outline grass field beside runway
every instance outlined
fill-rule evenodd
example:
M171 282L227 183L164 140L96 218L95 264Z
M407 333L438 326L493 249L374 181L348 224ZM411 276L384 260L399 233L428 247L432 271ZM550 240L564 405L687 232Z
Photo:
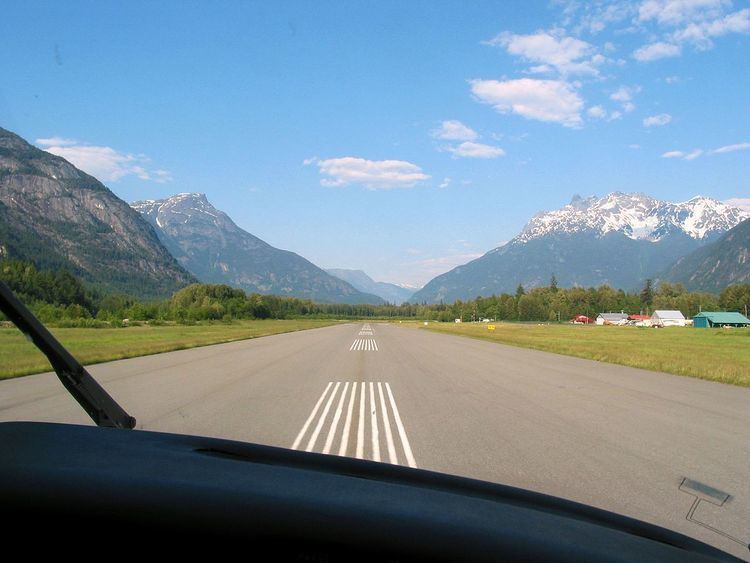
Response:
M430 323L426 326L419 322L419 328L439 332L475 338L517 346L628 366L750 387L750 329L700 329L676 327L660 329L631 327L554 324L494 323L495 331L490 331L486 323Z
M332 325L340 322L334 320L297 319L293 320L248 320L229 323L199 324L193 325L135 326L124 328L50 328L51 332L82 364L91 364L114 360L196 347ZM1 327L0 332L0 380L52 370L51 366L41 352L14 327Z

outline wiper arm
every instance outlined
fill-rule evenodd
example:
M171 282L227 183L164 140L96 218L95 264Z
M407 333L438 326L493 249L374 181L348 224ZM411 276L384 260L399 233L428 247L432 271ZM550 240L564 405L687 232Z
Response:
M134 428L136 422L96 381L86 370L44 326L16 296L4 282L0 281L0 309L46 356L62 383L98 426L130 429Z

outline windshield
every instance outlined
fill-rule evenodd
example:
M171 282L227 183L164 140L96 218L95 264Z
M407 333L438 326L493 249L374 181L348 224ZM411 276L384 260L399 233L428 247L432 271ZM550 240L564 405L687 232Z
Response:
M748 559L750 536L750 200L747 183L750 170L750 8L740 1L629 0L542 2L348 3L8 2L0 19L0 278L55 336L143 430L218 437L439 471L542 492L652 522ZM56 378L48 359L4 317L0 333L0 419L94 424Z

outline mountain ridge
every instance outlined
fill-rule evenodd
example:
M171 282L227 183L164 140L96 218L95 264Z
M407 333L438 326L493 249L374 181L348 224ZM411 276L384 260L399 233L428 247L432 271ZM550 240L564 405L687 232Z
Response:
M717 240L694 251L680 258L667 270L659 277L668 281L681 283L689 290L699 290L716 292L731 284L750 283L750 219L747 219L725 233Z
M680 231L695 239L703 239L728 230L750 215L739 209L705 196L696 196L684 202L676 203L658 200L642 193L613 192L601 198L594 196L585 199L575 195L570 203L557 210L541 212L535 215L515 239L524 242L554 232L573 233L591 231L601 236L611 232L620 232L633 239L644 239L657 242L669 234Z
M714 240L749 216L747 212L709 198L698 196L681 203L664 202L639 193L614 192L603 197L575 198L561 209L537 213L515 238L504 245L491 250L479 258L436 277L412 296L411 301L433 303L500 293L512 293L520 283L528 288L546 285L553 274L561 286L595 286L605 284L624 289L636 289L647 277L654 277L679 258Z
M38 268L65 269L107 292L121 292L153 298L165 296L196 280L179 265L159 240L155 231L142 217L94 177L80 170L64 159L35 147L14 133L0 127L0 256L30 261Z
M331 275L296 253L276 248L236 225L227 214L213 206L203 193L183 192L166 198L137 201L131 204L155 229L160 239L182 266L204 282L223 283L252 292L298 297L324 303L383 304L382 298L361 292L346 282Z

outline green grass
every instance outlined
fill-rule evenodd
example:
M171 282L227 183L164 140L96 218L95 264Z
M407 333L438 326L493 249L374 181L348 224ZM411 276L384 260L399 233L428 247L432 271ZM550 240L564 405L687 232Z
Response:
M496 331L489 331L486 324L462 323L432 323L416 325L421 329L482 339L512 345L634 367L750 387L750 329L700 329L675 327L661 329L632 327L507 323L494 323Z
M236 321L230 324L219 323L211 324L151 326L136 326L125 328L50 328L51 333L83 364L91 364L120 359L233 341L332 325L337 320L300 319L296 320L258 320ZM0 332L0 379L4 379L48 371L52 369L45 357L14 327L1 327Z

